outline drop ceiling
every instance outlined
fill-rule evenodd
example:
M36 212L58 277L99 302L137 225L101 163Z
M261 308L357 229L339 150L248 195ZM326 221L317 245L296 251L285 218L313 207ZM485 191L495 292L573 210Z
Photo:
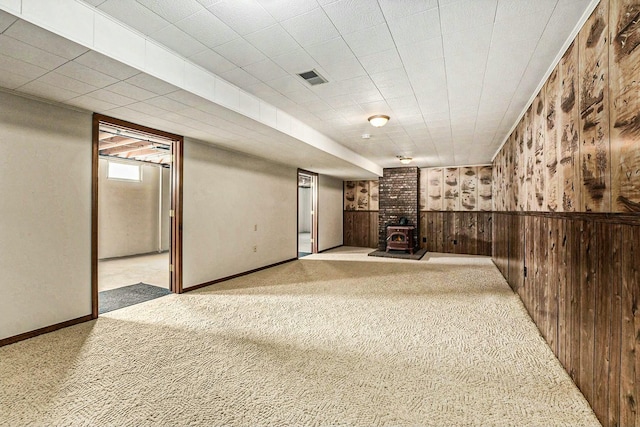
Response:
M285 112L352 151L382 167L399 167L397 156L412 157L418 166L468 165L489 163L572 34L597 2L590 0L131 0L84 0L85 4L161 44L192 63ZM0 12L0 85L6 89L121 118L279 162L347 178L369 177L373 174L336 155L329 154L247 117L41 28L6 12ZM296 74L314 69L329 82L312 87ZM392 118L384 128L373 128L366 120L372 114L387 114ZM363 133L372 134L370 139L360 138Z

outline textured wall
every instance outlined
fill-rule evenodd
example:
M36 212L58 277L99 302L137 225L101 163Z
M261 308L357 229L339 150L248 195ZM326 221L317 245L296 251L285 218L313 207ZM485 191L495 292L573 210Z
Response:
M420 210L439 211L492 211L492 168L489 164L485 166L452 167L440 168L422 168L420 178Z

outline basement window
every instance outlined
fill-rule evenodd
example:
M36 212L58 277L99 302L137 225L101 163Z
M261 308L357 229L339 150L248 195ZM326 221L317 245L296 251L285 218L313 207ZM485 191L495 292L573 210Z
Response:
M140 165L123 163L109 161L108 163L107 178L110 179L123 180L130 181L141 182L141 169Z

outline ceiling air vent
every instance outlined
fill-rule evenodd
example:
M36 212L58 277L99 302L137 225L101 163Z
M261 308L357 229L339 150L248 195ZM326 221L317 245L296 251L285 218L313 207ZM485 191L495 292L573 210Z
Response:
M297 74L301 77L311 85L317 85L325 83L328 81L314 70L313 70Z

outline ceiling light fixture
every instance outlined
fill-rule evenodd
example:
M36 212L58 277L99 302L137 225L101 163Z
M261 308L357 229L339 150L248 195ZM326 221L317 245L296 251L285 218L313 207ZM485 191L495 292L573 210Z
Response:
M402 164L406 165L411 163L413 159L410 157L401 156L397 156L397 157Z
M381 127L383 126L389 121L390 117L386 115L374 115L368 118L368 120L372 126L377 127Z

